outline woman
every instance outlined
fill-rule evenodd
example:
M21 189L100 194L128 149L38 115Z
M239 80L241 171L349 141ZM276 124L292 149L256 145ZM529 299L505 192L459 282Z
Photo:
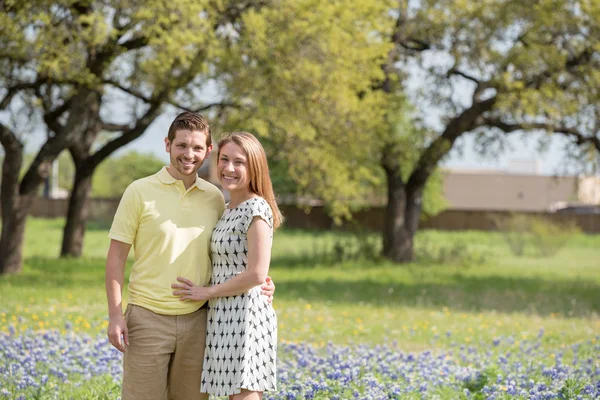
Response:
M276 390L276 360L277 324L275 312L265 296L261 295L260 286L267 275L269 267L273 232L282 222L282 217L276 204L264 149L252 134L245 132L233 132L224 136L218 144L218 156L217 173L223 188L229 191L231 200L212 234L211 245L213 269L211 287L201 287L184 278L177 278L182 283L173 286L181 290L173 292L184 300L209 301L207 336L201 387L200 391L219 396L228 395L231 400L261 399L264 391Z

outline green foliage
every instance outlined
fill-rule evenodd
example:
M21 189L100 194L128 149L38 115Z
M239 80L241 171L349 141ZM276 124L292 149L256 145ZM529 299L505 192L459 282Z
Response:
M523 256L525 253L526 242L530 239L530 228L531 222L530 217L524 214L513 213L506 217L493 216L492 220L502 234L504 239L511 249L513 255L519 256Z
M453 0L400 3L344 1L325 5L308 0L279 2L246 16L239 38L222 58L221 68L230 72L224 82L228 94L249 108L230 115L226 124L246 126L275 143L278 157L286 157L288 162L280 168L288 169L297 192L323 198L336 216L348 215L351 204L358 204L373 193L382 198L387 190L379 165L382 151L391 149L398 161L397 172L406 181L412 177L428 182L423 204L427 214L434 214L444 207L439 186L435 184L435 167L462 134L479 130L479 149L488 154L502 152L505 135L497 135L498 131L543 130L576 136L578 145L590 147L597 132L591 116L598 114L600 80L597 43L590 39L600 34L600 14L594 1L547 0L531 4L498 0L477 3ZM404 93L411 70L416 70L420 86L417 93ZM490 103L489 109L477 110L478 103ZM447 140L437 143L440 133L445 132ZM439 121L431 106L440 111ZM472 106L474 112L461 115ZM464 92L457 96L457 86ZM347 10L355 10L349 18Z
M555 255L559 251L566 246L569 240L581 232L574 221L554 222L546 218L517 213L513 213L506 217L494 217L493 220L514 255L519 256L525 256L527 247L533 247L538 255L542 257L550 257Z
M566 380L566 381L563 387L559 391L559 395L560 393L562 399L577 399L579 394L581 394L583 390L585 385L577 380L578 379L570 378Z
M226 72L224 83L228 96L247 107L227 114L223 129L228 130L243 126L257 133L271 148L269 153L278 190L323 199L338 222L353 209L384 202L387 197L386 179L381 166L382 150L393 146L403 179L407 180L419 161L422 152L437 134L417 124L415 111L401 91L401 73L385 76L382 67L394 48L389 38L394 29L393 2L366 2L351 0L317 5L314 0L299 0L291 2L276 1L272 6L246 14L240 36L222 57L221 69ZM442 177L435 171L433 177L427 181L423 206L425 215L435 215L447 205L442 195ZM392 89L388 91L380 90L384 79L390 80Z
M152 154L143 154L133 151L131 151L120 156L108 158L99 166L97 171L94 175L92 183L92 197L106 197L119 198L123 193L129 184L136 180L156 173L164 166L164 162L156 156Z
M541 217L532 219L530 227L533 242L540 255L544 257L550 257L555 255L560 250L565 247L570 239L581 232L574 221L569 221L561 223L556 223Z
M38 74L57 84L70 84L77 83L91 87L104 84L103 78L144 85L149 90L195 65L202 66L194 60L198 46L204 46L214 39L213 23L218 16L206 1L189 0L157 1L88 1L75 7L72 0L64 0L51 2L39 0L24 2L12 2L3 6L0 14L2 30L0 42L3 46L2 58L26 65ZM107 58L101 68L94 64L98 56ZM98 71L106 71L106 76L98 75Z
M493 382L497 374L496 370L491 368L482 371L478 371L475 375L470 377L464 381L463 386L464 388L468 389L470 393L474 394L474 399L484 399L483 395L481 391L487 384Z
M329 203L334 216L349 216L351 204L361 202L379 180L374 173L378 154L372 150L378 140L378 129L383 117L382 108L383 94L370 91L371 85L382 78L381 64L391 45L372 33L387 18L385 2L362 2L351 0L327 3L310 0L276 1L271 6L244 16L242 35L223 56L221 68L229 72L224 83L229 96L250 107L229 114L224 130L242 126L272 143L276 151L270 154L271 159L285 158L288 174L295 183L296 193L319 197Z
M520 126L528 132L538 129L579 137L576 144L583 150L595 148L592 140L582 138L597 138L597 130L589 116L597 115L600 96L600 79L598 57L600 49L595 39L600 33L600 13L597 1L543 0L535 3L495 0L483 2L472 2L461 0L427 0L411 4L411 16L403 26L403 36L417 38L430 45L429 50L421 52L401 52L401 59L408 61L424 62L420 70L429 82L423 89L423 98L444 106L446 116L451 118L465 108L463 101L453 96L455 87L472 84L473 90L465 89L474 102L489 99L495 100L492 108L478 126L482 128L480 148L483 153L490 154L502 151L503 135L495 135L502 130L513 131ZM428 110L422 108L420 115L427 119ZM432 54L441 62L437 62L431 59ZM582 157L587 164L591 159Z
M302 262L316 263L324 265L338 265L350 262L375 262L381 259L381 238L371 232L359 227L355 227L345 231L336 232L332 240L325 241L318 237L315 238L309 251L303 254L303 257L297 261Z
M264 148L268 158L269 171L274 190L277 196L282 197L280 196L292 195L301 192L296 182L290 177L289 172L290 165L286 154L280 151L275 143L268 137L261 137L261 143Z
M417 263L424 264L450 265L468 268L475 266L485 265L489 260L491 256L490 252L485 249L478 249L467 241L463 240L456 240L450 243L438 243L425 239L418 240L415 250L415 258Z

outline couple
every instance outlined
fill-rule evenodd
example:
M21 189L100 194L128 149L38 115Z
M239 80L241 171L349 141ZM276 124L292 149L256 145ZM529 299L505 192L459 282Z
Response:
M113 346L124 353L123 400L140 399L208 399L207 393L220 396L227 395L232 399L261 399L263 391L276 390L276 359L277 321L271 302L274 286L268 275L273 230L281 224L282 218L275 201L264 150L253 135L243 132L227 133L218 144L218 176L223 188L229 191L232 200L226 207L222 193L216 187L198 177L197 172L212 150L211 134L207 121L198 114L183 112L172 122L165 142L171 163L156 174L133 182L123 194L109 234L111 240L106 263L106 286L109 314L108 338ZM129 303L123 314L122 293L126 260L132 244L136 254L129 281Z

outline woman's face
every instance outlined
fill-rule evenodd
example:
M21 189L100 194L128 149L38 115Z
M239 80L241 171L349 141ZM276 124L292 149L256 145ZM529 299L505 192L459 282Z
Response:
M218 178L223 188L230 192L249 192L250 178L247 155L241 147L232 142L228 142L220 148L217 168Z

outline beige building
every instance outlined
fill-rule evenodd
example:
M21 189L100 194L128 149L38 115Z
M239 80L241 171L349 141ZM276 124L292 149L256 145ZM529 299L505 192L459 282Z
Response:
M489 171L475 171L445 170L444 175L444 194L449 204L448 209L465 210L499 210L522 211L555 211L568 205L579 204L600 205L600 177L581 177L575 176L557 177L533 174L523 174Z

